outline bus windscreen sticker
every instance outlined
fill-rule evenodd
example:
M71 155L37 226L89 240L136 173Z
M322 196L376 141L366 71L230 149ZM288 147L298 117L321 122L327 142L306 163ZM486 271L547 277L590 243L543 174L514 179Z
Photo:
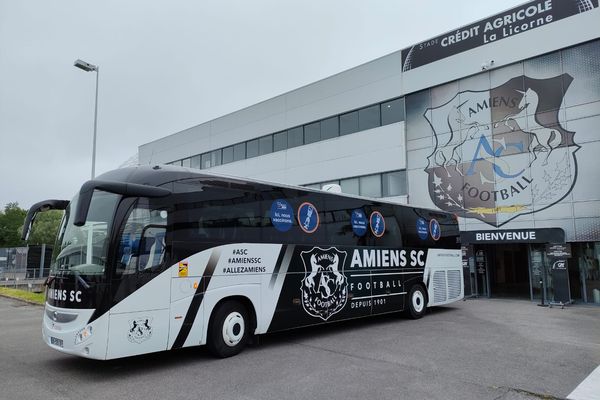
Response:
M423 218L418 218L416 224L416 228L418 236L420 239L425 240L428 238L429 234L429 227L427 221Z
M313 233L317 230L319 223L319 219L318 212L315 206L308 202L303 202L298 209L298 221L301 228L304 232L309 233Z
M355 234L360 237L364 236L367 231L367 222L365 214L362 209L356 209L352 211L351 220L352 229Z
M379 237L383 236L383 235L385 231L385 222L384 218L380 212L376 211L375 211L371 214L370 219L370 224L371 230L374 236Z
M301 283L302 299L303 308L311 316L320 318L325 321L335 314L342 310L346 304L348 298L347 279L344 273L344 268L347 252L341 251L334 247L323 249L315 247L308 251L304 251L300 253L305 269L305 276Z
M187 277L188 275L188 262L186 261L182 261L178 263L178 276L181 277Z
M441 238L441 228L439 223L436 219L432 219L429 224L429 228L432 239L436 241Z
M292 207L286 200L282 199L278 199L273 202L270 211L270 217L272 224L277 230L281 232L285 232L289 231L293 224L293 211Z

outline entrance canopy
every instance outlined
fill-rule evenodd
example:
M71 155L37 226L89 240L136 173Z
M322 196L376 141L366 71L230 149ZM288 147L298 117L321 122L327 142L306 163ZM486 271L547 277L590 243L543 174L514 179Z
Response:
M461 242L463 245L470 244L491 244L514 243L565 243L565 231L561 228L540 228L536 229L528 229L473 231L461 232Z

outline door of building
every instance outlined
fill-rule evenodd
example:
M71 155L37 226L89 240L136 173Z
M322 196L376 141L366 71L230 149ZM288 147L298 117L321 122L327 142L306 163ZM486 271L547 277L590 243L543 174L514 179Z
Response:
M477 275L478 291L479 296L498 297L521 298L531 298L529 271L529 263L528 248L526 244L488 244L475 246L475 255Z
M492 246L494 255L493 272L491 275L490 283L492 296L499 297L524 298L530 298L529 264L527 244L504 244Z

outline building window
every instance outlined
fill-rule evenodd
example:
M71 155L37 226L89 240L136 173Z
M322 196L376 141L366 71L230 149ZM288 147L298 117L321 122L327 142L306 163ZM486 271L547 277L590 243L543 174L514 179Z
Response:
M200 155L196 155L196 156L191 157L191 168L200 169L201 161L201 157Z
M381 125L380 112L380 108L379 104L364 108L358 111L359 115L359 131L370 129L377 127Z
M191 160L190 158L186 158L182 160L182 164L180 164L184 167L189 167L187 168L191 167Z
M381 176L380 174L373 175L363 176L359 178L360 192L360 196L373 197L382 197Z
M407 194L407 178L405 169L400 171L390 172L382 174L382 183L383 197L387 197L405 195Z
M350 178L348 179L344 179L340 180L340 184L343 193L358 195L360 194L359 187L359 178Z
M221 159L222 161L221 154L221 149L218 149L211 152L211 166L217 166L221 165Z
M274 150L275 152L280 151L287 149L288 145L287 140L287 131L283 131L285 132L281 132L274 134Z
M381 174L375 174L344 179L311 184L303 186L319 189L328 184L340 184L343 193L358 195L369 197L387 197L398 196L407 194L407 177L405 169Z
M259 155L263 155L268 154L273 152L273 135L270 135L259 138Z
M234 155L233 146L229 146L229 147L224 148L222 152L222 160L223 164L225 164L230 163L234 161Z
M344 114L340 116L340 135L344 135L356 132L358 131L358 110L350 113Z
M260 140L256 139L247 142L246 152L247 158L250 158L255 157L259 155L259 141Z
M339 136L339 125L338 116L330 118L321 121L321 139L324 140L332 138Z
M288 148L291 148L299 146L303 144L303 128L301 127L297 127L295 128L289 129L287 133L288 144Z
M245 142L243 143L239 143L233 146L233 161L238 161L242 160L246 158L246 144Z
M402 121L405 119L404 102L404 98L400 98L387 102L381 104L381 119L382 125L392 124L393 123Z
M307 144L316 142L321 140L321 126L320 122L316 122L314 123L305 125L304 128L304 144Z
M210 154L211 153L205 153L201 155L201 168L203 169L207 169L211 167Z

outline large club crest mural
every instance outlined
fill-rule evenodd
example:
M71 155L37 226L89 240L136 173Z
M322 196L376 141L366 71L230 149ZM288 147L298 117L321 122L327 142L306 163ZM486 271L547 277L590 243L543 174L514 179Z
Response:
M500 86L484 91L461 91L445 104L427 109L423 115L431 127L434 138L434 148L428 159L427 167L429 194L435 205L441 209L469 218L475 218L496 227L500 227L520 215L532 213L548 208L563 199L572 189L577 177L576 153L579 148L575 141L575 135L560 124L559 112L563 97L573 80L570 75L564 74L546 79L534 79L527 76L516 76Z

